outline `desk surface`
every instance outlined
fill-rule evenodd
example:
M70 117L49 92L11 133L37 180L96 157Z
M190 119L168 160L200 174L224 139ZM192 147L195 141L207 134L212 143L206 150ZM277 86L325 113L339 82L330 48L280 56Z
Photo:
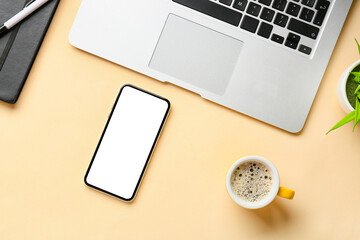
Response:
M348 125L326 136L325 132L344 115L337 101L336 90L338 79L345 68L359 58L354 41L354 37L360 38L360 0L355 0L325 75L304 130L300 135L293 135L207 101L176 86L162 83L73 48L68 41L68 35L81 0L62 0L19 100L15 107L0 102L0 233L2 239L182 239L274 239L360 239L360 133L358 129L352 134L352 126ZM90 189L83 184L83 178L119 88L126 83L130 83L168 98L172 103L172 110L137 197L133 203L128 204ZM276 199L269 207L253 211L238 207L228 196L225 185L225 177L228 169L237 159L247 155L261 155L272 161L277 167L280 173L282 185L296 190L295 200Z

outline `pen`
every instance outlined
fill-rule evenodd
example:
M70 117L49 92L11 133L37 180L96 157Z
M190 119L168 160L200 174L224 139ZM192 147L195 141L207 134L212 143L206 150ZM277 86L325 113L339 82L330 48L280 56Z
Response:
M0 36L1 36L7 32L10 29L20 22L39 8L47 2L50 0L33 0L26 4L25 8L18 13L10 19L0 26Z

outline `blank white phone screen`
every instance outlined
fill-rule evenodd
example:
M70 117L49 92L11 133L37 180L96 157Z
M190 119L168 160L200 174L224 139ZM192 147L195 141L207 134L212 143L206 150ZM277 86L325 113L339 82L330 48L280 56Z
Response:
M135 194L142 175L151 154L152 150L167 114L170 106L168 101L127 85L122 90L110 120L104 133L87 174L85 181L90 186L114 195L125 200L132 200Z

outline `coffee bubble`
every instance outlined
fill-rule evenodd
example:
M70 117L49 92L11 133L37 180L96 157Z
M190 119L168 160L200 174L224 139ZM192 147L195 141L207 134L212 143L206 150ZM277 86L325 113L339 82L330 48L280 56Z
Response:
M246 162L237 167L234 171L231 178L231 186L234 192L238 197L244 201L252 202L256 202L260 201L266 197L270 193L273 183L271 174L267 166L259 162Z

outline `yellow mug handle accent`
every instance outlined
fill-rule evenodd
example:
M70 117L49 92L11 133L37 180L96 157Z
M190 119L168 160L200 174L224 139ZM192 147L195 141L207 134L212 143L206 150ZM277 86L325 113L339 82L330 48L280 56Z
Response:
M292 190L284 187L280 187L277 195L284 198L291 200L294 198L295 193L296 192Z

